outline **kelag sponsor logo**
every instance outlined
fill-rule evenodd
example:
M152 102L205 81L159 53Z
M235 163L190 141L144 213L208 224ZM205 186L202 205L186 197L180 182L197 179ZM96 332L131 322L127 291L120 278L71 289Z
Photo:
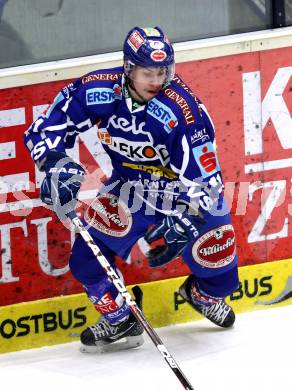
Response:
M10 339L14 337L21 337L33 334L38 334L44 332L52 332L61 329L65 330L68 329L81 327L86 324L86 315L82 313L86 310L86 307L79 307L74 310L70 309L67 311L49 312L19 317L18 319L7 318L0 322L0 336L5 339Z

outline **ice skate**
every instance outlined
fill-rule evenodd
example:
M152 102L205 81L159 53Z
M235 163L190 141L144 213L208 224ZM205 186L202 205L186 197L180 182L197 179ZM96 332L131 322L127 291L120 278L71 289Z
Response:
M87 328L82 332L80 337L81 343L81 352L93 353L100 352L107 352L128 349L139 347L145 342L142 335L143 331L142 325L140 325L132 313L130 313L129 317L116 325L112 325L102 316L97 324Z
M196 287L193 281L192 275L191 274L179 288L179 293L196 311L200 313L211 321L215 324L221 327L228 328L234 324L235 320L235 315L233 309L223 300L225 299L220 299L201 294Z

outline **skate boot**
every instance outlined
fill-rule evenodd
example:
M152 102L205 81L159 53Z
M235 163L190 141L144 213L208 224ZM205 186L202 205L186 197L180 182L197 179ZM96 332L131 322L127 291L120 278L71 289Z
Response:
M200 313L211 321L215 324L221 327L228 328L232 326L235 321L235 316L234 312L230 306L223 299L217 298L202 294L198 289L191 274L179 288L179 293L196 311Z
M145 342L142 335L143 331L143 327L136 319L134 315L130 313L127 319L115 325L111 325L103 315L96 324L86 329L82 332L80 337L81 343L81 352L95 353L96 352L105 352L121 350L133 348L140 346Z

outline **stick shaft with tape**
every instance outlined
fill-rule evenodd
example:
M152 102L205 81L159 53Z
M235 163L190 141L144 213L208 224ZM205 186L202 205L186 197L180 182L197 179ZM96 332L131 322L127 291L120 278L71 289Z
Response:
M84 226L82 222L74 212L68 215L81 236L96 257L96 258L125 301L133 314L143 327L159 351L182 385L187 390L194 390L192 386L181 370L176 362L165 346L160 338L148 321L145 317L143 313L127 290L124 284L116 272L112 267L108 261L103 255L88 231Z

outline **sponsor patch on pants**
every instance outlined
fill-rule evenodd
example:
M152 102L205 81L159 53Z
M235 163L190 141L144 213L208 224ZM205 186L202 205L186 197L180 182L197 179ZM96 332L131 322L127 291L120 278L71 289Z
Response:
M202 266L208 268L220 268L225 266L229 264L234 260L236 252L235 237L233 226L230 224L226 224L228 225L223 225L209 231L200 237L194 244L192 248L192 253L194 260Z
M131 228L132 224L132 216L130 211L124 203L120 201L118 197L112 194L108 193L99 195L92 203L87 210L84 216L87 223L96 229L102 232L111 236L119 237L123 237L128 233Z

